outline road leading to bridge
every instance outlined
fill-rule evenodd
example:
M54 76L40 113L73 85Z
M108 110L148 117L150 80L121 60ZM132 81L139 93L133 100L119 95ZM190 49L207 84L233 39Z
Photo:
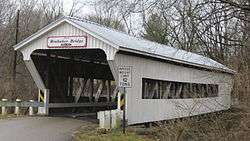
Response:
M80 127L87 124L92 124L85 120L81 120L69 118L59 117L23 117L25 118L20 118L8 119L0 120L0 140L3 141L71 141L72 139L72 134Z

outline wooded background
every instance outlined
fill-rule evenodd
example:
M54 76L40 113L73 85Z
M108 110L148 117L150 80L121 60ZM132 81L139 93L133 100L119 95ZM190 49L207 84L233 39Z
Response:
M73 0L73 5L67 15L81 17L127 33L133 36L144 38L174 47L206 56L226 65L237 72L235 78L234 89L232 93L233 97L239 99L242 105L250 105L250 46L250 0L98 0L94 1L82 0ZM22 60L22 55L18 52L16 61L14 61L15 55L12 45L15 45L16 38L18 42L22 40L61 16L65 15L64 6L62 0L1 0L0 3L0 98L4 98L13 99L17 98L26 99L32 99L36 97L38 91L30 75L26 69ZM87 15L81 12L86 5L92 7L95 12ZM20 10L18 23L17 25L17 9ZM18 34L16 36L17 26L18 25Z

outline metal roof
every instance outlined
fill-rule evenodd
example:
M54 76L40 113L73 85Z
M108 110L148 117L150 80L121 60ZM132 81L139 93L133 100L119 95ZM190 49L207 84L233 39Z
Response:
M155 57L159 57L164 58L168 60L186 64L198 66L203 67L210 69L218 69L222 71L231 73L235 73L234 71L219 63L209 58L193 53L165 45L154 42L140 38L135 37L114 29L106 27L96 23L88 21L89 20L80 19L72 17L68 17L66 18L73 22L82 27L94 32L100 36L119 46L121 50L126 49L124 50L135 52L133 51L137 51L143 53L147 53L152 55Z
M159 58L180 63L194 66L209 69L216 70L233 74L236 72L219 63L209 58L193 53L165 45L129 35L125 33L93 22L83 19L72 17L63 17L52 23L40 30L36 33L14 46L15 50L17 50L37 38L43 34L45 34L54 27L60 23L65 22L69 22L67 23L73 24L79 28L81 28L91 32L98 38L112 45L120 50L122 50L134 53L141 54L157 58Z

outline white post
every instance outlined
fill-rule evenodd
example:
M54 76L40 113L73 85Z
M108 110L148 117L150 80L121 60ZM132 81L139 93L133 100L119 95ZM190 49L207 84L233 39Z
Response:
M33 116L34 114L34 109L31 105L29 108L29 116ZM34 101L35 100L30 100L28 101L33 103Z
M45 109L44 114L47 115L49 114L49 89L45 89L44 92L44 107Z
M121 92L119 90L118 94L117 107L118 110L121 110Z
M21 102L21 99L16 99L16 104L14 112L14 114L19 115L20 113L20 108L18 104Z
M49 89L44 89L43 94L42 94L40 90L39 92L39 97L38 101L41 102L45 103L44 104L44 106L42 107L38 107L38 114L44 115L48 115L49 113Z
M6 115L7 114L7 110L5 106L3 106L1 107L2 113L2 115ZM5 99L2 99L2 102L7 102L9 100Z

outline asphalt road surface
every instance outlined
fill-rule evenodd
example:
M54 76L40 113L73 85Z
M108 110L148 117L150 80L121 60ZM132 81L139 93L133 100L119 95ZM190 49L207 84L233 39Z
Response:
M75 119L62 117L22 117L24 118L20 118L8 119L0 120L0 141L70 141L72 140L72 136L74 132L75 131L82 126L90 123L86 121L82 120Z

